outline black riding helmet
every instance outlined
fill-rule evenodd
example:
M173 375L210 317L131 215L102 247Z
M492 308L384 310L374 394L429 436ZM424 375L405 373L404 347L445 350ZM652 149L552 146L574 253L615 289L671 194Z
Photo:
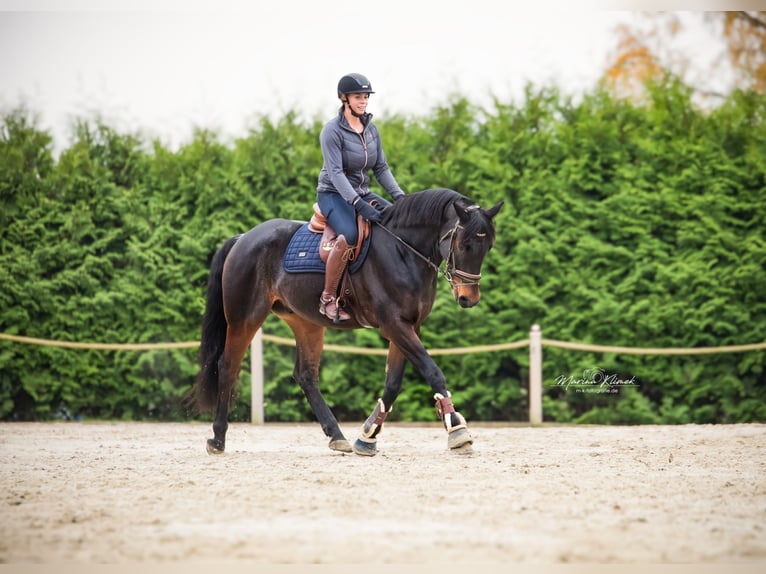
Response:
M356 93L365 93L370 94L375 93L372 89L371 83L369 81L364 75L357 73L350 73L341 78L338 84L338 97L341 98L343 94Z

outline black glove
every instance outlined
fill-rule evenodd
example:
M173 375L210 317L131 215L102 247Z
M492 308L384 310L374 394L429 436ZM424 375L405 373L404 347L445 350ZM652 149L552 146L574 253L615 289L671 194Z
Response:
M388 208L392 206L393 204L385 199L381 198L374 198L370 203L378 212L382 213Z
M372 222L380 222L382 218L380 213L373 207L361 198L356 201L354 205L356 212L362 216L366 220Z

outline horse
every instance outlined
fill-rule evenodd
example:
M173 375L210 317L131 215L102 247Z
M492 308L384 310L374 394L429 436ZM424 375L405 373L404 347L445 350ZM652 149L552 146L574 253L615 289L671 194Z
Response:
M295 338L296 353L293 379L299 384L333 451L371 456L378 452L377 439L384 421L401 390L406 362L410 362L432 388L437 414L447 432L448 449L470 451L473 440L464 417L454 408L443 372L429 355L418 335L434 304L439 274L448 278L453 297L461 308L470 308L480 301L481 264L496 240L494 219L504 201L486 210L455 190L440 188L410 193L382 210L381 221L371 226L369 247L363 264L353 274L345 273L343 299L352 319L338 323L318 312L324 278L320 273L287 273L282 259L291 238L304 222L285 219L269 219L225 241L211 258L199 356L199 372L189 393L200 412L214 412L213 438L207 440L207 453L214 455L224 453L230 408L241 363L253 338L271 312L288 324ZM321 393L317 381L326 328L339 329L375 328L389 342L383 392L352 446L341 431L338 422Z

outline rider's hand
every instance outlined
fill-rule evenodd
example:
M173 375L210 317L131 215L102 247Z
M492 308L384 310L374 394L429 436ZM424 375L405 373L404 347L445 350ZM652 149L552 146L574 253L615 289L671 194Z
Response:
M391 207L391 204L387 202L378 202L376 201L375 203L371 204L378 212L382 214L387 208Z
M359 198L354 205L355 210L366 220L372 222L380 222L382 218L380 212L373 207L365 201Z

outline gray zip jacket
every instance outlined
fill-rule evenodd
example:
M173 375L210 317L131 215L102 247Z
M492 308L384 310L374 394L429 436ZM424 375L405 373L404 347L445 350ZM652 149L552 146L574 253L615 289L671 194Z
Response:
M369 170L372 170L378 182L395 200L404 195L389 168L383 150L379 131L372 121L372 114L367 113L361 118L365 127L362 134L357 133L348 123L341 108L337 117L325 124L320 134L320 142L324 163L319 175L317 192L338 192L349 204L359 196L366 196L369 192Z

